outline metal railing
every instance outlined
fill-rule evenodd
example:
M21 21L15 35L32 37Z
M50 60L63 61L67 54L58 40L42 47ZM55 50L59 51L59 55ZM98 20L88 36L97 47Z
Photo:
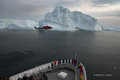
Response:
M36 75L40 73L45 73L55 70L62 68L67 68L71 69L75 71L75 80L80 80L80 72L76 65L73 64L71 60L70 59L70 63L66 63L66 62L65 60L63 64L61 59L61 64L58 64L58 61L55 62L57 63L53 65L53 69L51 65L53 62L52 62L38 66L34 68L28 70L17 74L10 77L8 78L11 80L18 80L18 78L22 78L26 73L28 77L32 75L35 75L36 73ZM87 77L85 68L81 62L80 64L82 65L83 69L83 73L84 79L82 80L87 80Z

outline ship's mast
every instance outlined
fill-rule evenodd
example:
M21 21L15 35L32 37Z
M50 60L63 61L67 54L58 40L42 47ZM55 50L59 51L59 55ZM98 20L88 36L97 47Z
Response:
M75 51L75 59L77 59L77 53Z

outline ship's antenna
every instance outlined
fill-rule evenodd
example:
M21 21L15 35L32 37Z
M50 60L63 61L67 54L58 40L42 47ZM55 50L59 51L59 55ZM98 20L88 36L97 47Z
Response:
M77 59L77 53L75 51L75 59Z

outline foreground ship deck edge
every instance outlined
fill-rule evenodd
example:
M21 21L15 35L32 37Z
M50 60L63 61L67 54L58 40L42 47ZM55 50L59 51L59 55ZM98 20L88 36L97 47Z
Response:
M26 73L28 76L35 74L37 74L41 72L46 72L44 73L48 72L53 71L51 64L54 62L50 62L39 66L37 66L31 69L25 71L17 74L10 77L8 78L11 80L18 80L18 78L22 78ZM77 64L73 63L71 58L69 63L68 61L67 63L67 59L66 61L65 59L63 64L62 62L63 60L61 60L61 65L60 63L59 65L59 61L56 61L56 63L53 68L55 69L53 70L58 70L60 68L68 68L74 70L75 74L75 79L73 80L80 80L80 71ZM87 77L85 68L83 64L82 63L78 61L82 67L83 72L82 76L83 74L83 79L82 80L86 80L87 80Z

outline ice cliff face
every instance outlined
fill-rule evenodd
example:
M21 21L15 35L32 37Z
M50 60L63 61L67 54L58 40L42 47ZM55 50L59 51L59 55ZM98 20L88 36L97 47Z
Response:
M28 20L19 20L5 19L0 19L0 29L6 29L4 28L11 29L34 29L34 26L38 25L38 23L34 21Z
M103 30L112 31L120 31L120 26L107 26L103 27Z
M88 30L101 31L102 29L102 27L101 26L97 24L97 19L96 19L93 17L82 13L77 11L70 11L69 9L61 7L62 6L58 6L56 7L55 7L54 11L46 14L44 19L40 21L39 22L39 27L42 27L48 25L53 27L53 30L75 30L77 29Z

